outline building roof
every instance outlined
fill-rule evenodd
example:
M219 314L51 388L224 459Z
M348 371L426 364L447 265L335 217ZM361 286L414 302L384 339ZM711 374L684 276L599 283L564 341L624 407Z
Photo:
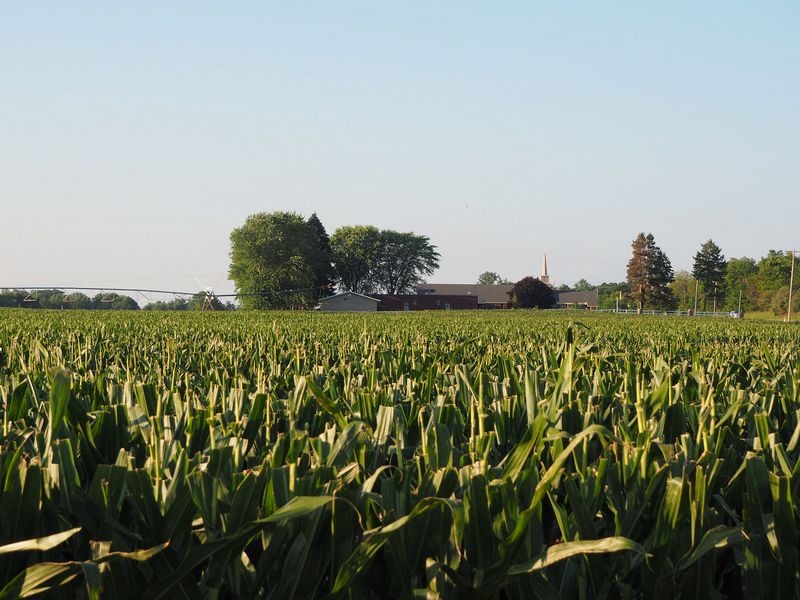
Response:
M483 284L447 284L425 283L417 286L417 293L425 295L446 295L459 296L464 295L473 296L477 296L479 304L507 304L509 301L509 293L514 285L510 284L497 284L493 285Z
M337 297L349 295L347 296L358 296L376 302L380 302L379 298L376 298L355 292L349 291L345 291L329 296L320 299L320 303Z
M599 294L598 288L593 290L579 291L557 292L558 297L557 304L585 304L591 306L598 306Z
M427 294L399 294L395 295L385 294L377 294L376 296L380 301L379 310L403 310L405 305L409 306L406 310L417 310L474 309L478 308L478 298L473 295L449 295Z

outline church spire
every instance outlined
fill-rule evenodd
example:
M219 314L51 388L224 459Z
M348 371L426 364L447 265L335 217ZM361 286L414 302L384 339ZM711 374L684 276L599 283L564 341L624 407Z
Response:
M545 250L543 261L541 274L539 278L541 282L549 285L550 279L548 274L547 263L547 256Z

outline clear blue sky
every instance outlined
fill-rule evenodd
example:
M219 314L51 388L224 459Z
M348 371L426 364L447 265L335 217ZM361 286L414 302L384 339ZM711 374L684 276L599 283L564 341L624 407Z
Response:
M800 247L800 4L794 2L377 3L373 2L106 2L0 2L0 284L103 284L197 288L195 278L226 291L230 230L255 211L316 211L330 233L342 224L366 224L427 234L443 253L438 282L470 282L486 269L514 278L538 272L545 247L555 282L623 280L632 238L650 230L677 270L687 268L702 241L712 237L728 256L762 256L768 249Z

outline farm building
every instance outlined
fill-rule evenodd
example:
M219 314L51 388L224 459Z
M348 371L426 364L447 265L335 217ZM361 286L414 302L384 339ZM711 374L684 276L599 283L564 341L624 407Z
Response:
M426 283L417 286L417 294L443 297L447 295L462 296L469 296L477 298L477 305L473 308L488 309L500 309L509 308L510 300L510 293L514 284L440 284ZM547 257L545 252L539 279L544 283L550 285L547 263Z
M559 308L584 308L592 310L597 309L599 302L599 290L596 288L592 290L561 292L557 292L557 304Z
M320 309L324 312L374 312L378 310L379 299L354 292L348 292L339 293L325 298L320 299Z
M427 296L443 298L448 297L472 297L476 299L475 305L467 308L493 309L498 308L508 308L509 302L509 293L513 286L509 284L498 284L494 285L480 284L441 284L427 283L417 286L417 293L423 297Z
M396 295L376 294L375 298L380 300L378 311L406 311L429 310L451 310L478 309L478 297L473 295L437 295L403 294Z

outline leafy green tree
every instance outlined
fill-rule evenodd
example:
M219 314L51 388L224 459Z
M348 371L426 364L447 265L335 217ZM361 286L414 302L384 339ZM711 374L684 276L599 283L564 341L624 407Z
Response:
M627 265L627 278L629 290L629 296L637 305L638 310L642 311L649 301L655 308L662 309L672 308L674 302L669 284L673 281L674 277L670 261L655 243L653 235L640 233L632 243L632 256Z
M168 301L161 300L149 303L143 307L143 310L152 311L184 311L189 310L189 301L184 298L175 298L175 299Z
M787 316L789 290L789 286L787 285L773 292L769 308L773 314L778 315ZM800 315L800 289L795 285L792 297L792 322Z
M87 310L92 308L92 300L84 293L77 292L69 294L68 297L62 298L62 305L66 308Z
M759 289L762 291L771 292L789 284L791 268L791 254L781 251L769 250L768 254L760 260L757 266L758 267Z
M674 280L670 285L677 307L682 310L692 309L694 306L694 300L696 285L696 281L689 271L678 271L674 276Z
M138 303L132 298L128 296L114 293L97 293L92 299L92 305L94 309L101 310L139 310Z
M501 282L501 277L498 273L494 272L487 271L480 274L477 281L477 284L482 285L495 285Z
M598 307L608 309L617 307L618 303L620 308L628 308L627 299L629 290L627 282L615 282L608 283L604 282L597 286L598 292Z
M314 269L314 289L312 293L313 300L315 303L322 297L329 295L333 288L335 272L332 262L333 259L330 239L322 223L315 212L308 218L308 223L315 233L317 255L316 262Z
M382 230L380 234L380 253L375 274L375 279L381 289L388 294L396 294L411 293L416 285L422 282L422 277L432 274L439 266L439 254L431 243L428 237L410 232L400 232L389 230Z
M510 299L510 305L514 308L538 308L545 309L552 308L556 305L557 297L554 289L537 278L528 276L515 283L512 289L509 293Z
M585 279L580 279L571 287L575 291L590 291L596 289L596 286L593 285Z
M317 271L324 259L319 250L317 232L301 215L293 212L273 212L250 215L242 226L233 230L230 236L231 244L229 276L236 285L243 307L259 309L272 308L302 308L312 304Z
M339 285L343 289L366 294L381 290L389 294L408 293L413 291L415 285L421 282L423 276L432 274L438 266L439 254L426 236L389 230L380 230L371 226L349 226L338 228L331 238L331 247Z
M727 264L724 285L726 292L726 298L725 309L730 311L739 309L739 297L740 291L742 298L742 310L757 310L760 301L757 283L758 266L754 259L746 257L740 258L730 258Z
M378 287L375 278L375 273L380 259L381 239L380 231L376 227L370 226L342 226L335 231L330 241L337 283L341 289L367 294L375 291Z
M725 273L727 265L721 249L709 238L695 255L692 276L700 282L703 293L703 310L707 310L709 299L714 297L718 304L724 299L725 289L724 291Z
M501 276L497 273L488 271L483 273L478 277L477 284L482 285L495 285L508 284L510 283L508 279Z

